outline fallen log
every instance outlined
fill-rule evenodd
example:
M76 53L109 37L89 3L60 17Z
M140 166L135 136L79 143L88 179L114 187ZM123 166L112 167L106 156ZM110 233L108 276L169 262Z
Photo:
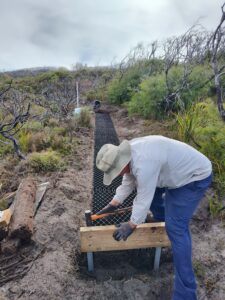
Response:
M22 181L17 191L15 201L12 218L9 227L9 237L13 239L19 239L26 242L30 241L31 237L33 233L33 227L34 209L34 205L37 187L34 178L28 177Z

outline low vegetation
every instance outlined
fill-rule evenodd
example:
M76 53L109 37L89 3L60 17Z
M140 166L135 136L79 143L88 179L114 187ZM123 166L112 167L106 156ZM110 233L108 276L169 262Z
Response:
M80 114L74 114L74 107L70 106L68 114L60 115L57 109L55 115L46 103L40 99L38 104L34 99L35 86L32 86L30 97L24 99L23 106L30 106L29 115L25 118L21 118L20 110L15 110L20 103L16 103L16 99L8 98L8 90L4 88L0 104L0 128L7 129L6 134L10 128L12 135L12 139L8 139L5 135L0 133L0 200L7 193L15 190L18 186L18 181L22 177L29 173L40 173L62 171L66 169L71 162L71 160L76 161L77 148L79 148L80 138L84 131L88 134L91 128L91 111L87 108L81 109ZM26 89L26 84L23 82L29 79L18 78L19 86L16 87ZM45 80L49 76L48 72L43 74ZM4 103L5 101L10 101L6 106ZM6 85L10 90L12 86ZM16 141L16 149L13 142ZM0 204L3 209L4 204ZM82 166L79 163L79 168ZM13 114L14 110L16 114Z
M55 151L43 151L41 152L35 152L31 153L28 157L28 165L36 172L47 172L56 171L62 169L63 165L63 161L59 154Z
M214 181L214 186L217 193L213 199L211 198L209 202L212 215L218 214L223 205L221 202L225 195L225 132L225 123L220 119L219 114L214 103L208 99L206 101L195 104L190 109L176 115L176 121L179 139L183 141L191 144L207 156L211 161L213 165Z

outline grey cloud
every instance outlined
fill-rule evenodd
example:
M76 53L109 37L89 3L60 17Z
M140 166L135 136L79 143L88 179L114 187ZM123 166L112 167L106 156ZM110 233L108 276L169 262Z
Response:
M78 61L92 65L110 63L115 57L119 60L133 47L140 42L150 42L155 39L159 40L182 33L192 26L199 17L205 17L201 20L208 29L215 29L221 15L220 7L224 1L200 0L196 1L188 0L184 1L176 0L116 0L112 1L98 0L25 0L0 0L0 34L2 43L0 49L0 69L29 67L47 65L59 66L63 65L68 67Z
M60 43L64 37L70 33L70 30L68 30L72 24L65 19L63 17L62 19L60 15L53 14L50 12L49 14L45 14L41 13L37 16L37 22L35 30L34 30L30 33L28 38L32 44L33 43L39 47L53 47Z

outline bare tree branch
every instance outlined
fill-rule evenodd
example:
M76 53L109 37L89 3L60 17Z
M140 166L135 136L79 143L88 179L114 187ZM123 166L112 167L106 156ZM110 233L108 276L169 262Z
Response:
M48 114L53 115L61 120L68 117L72 113L76 103L76 80L71 78L66 77L64 78L58 78L55 80L47 80L40 85L40 92L38 96L34 100L37 105L43 107L47 110Z
M146 65L150 65L149 71L149 75L152 70L151 67L151 62L156 56L156 52L158 48L158 43L159 42L155 41L145 46L144 45L140 43L129 52L121 61L118 66L119 72L120 74L119 79L120 81L123 77L128 68L130 68L134 66L136 66L141 69L142 68Z
M210 38L208 44L210 56L210 60L214 75L214 80L216 91L217 100L217 104L218 110L223 120L225 121L225 111L223 103L222 83L220 77L224 74L223 71L225 68L225 64L223 59L222 65L221 67L219 57L222 52L224 57L225 34L225 29L223 25L225 20L225 10L224 12L225 2L221 8L222 14L221 19L216 29Z
M196 65L196 63L201 64L205 55L205 48L207 32L199 25L195 24L185 33L181 36L167 39L163 45L163 49L164 53L162 58L164 63L164 70L167 93L163 100L165 112L172 110L177 103L181 106L185 106L182 100L181 93L189 88L189 78L193 70ZM170 80L172 69L175 66L179 66L182 71L182 75L179 79L178 86L174 86L174 81Z
M27 109L25 110L26 95L22 95L18 90L12 89L11 84L10 87L5 88L1 93L0 100L0 109L3 116L0 120L0 135L4 138L11 141L13 144L15 151L17 155L20 159L25 159L25 157L20 150L19 145L15 136L18 133L30 116L30 106L31 108L30 102L27 106ZM3 142L5 141L0 141Z

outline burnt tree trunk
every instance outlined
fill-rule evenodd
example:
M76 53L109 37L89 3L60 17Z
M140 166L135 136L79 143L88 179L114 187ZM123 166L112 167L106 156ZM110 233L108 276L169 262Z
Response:
M222 116L223 121L225 121L225 111L223 105L223 97L221 85L221 81L219 77L220 76L216 76L215 83L216 90L217 102L218 111L219 111L221 118Z
M215 86L216 90L217 104L218 110L223 121L225 121L225 110L223 104L222 84L221 81L220 77L224 74L223 70L225 69L225 64L220 65L218 54L222 51L222 52L224 56L224 49L225 33L225 29L223 26L223 24L225 20L225 12L224 10L225 6L225 2L221 8L222 12L222 16L220 22L212 36L210 38L209 45L211 45L210 49L211 55L210 61L211 63L215 79Z

